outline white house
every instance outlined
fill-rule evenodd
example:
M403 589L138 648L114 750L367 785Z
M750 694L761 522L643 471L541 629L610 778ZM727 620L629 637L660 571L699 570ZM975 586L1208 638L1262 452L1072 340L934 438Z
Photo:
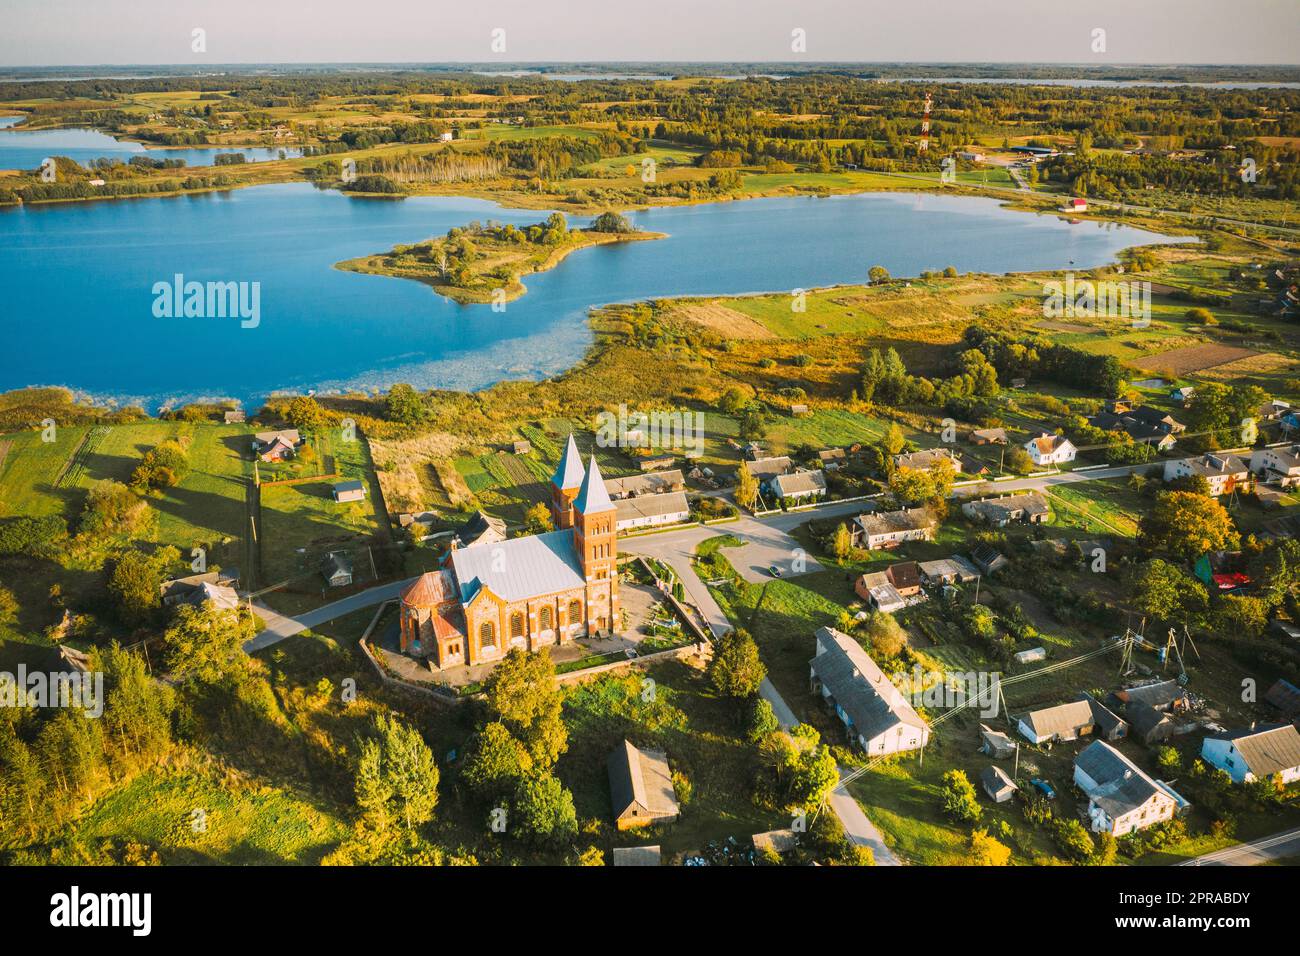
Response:
M1024 446L1036 466L1049 466L1073 461L1077 454L1077 448L1065 437L1044 432L1028 441Z
M881 670L854 639L832 628L822 626L816 633L816 655L810 663L812 691L820 695L844 724L851 741L869 754L877 756L914 750L926 746L931 729L915 711L902 692Z
M934 532L938 522L926 508L920 507L895 511L870 513L858 516L851 527L853 542L855 546L872 550L892 548L905 541L924 540L933 540Z
M687 522L690 518L690 508L685 492L670 493L645 495L621 499L614 502L616 511L615 528L618 532L635 529Z
M1201 756L1209 764L1229 774L1235 784L1279 777L1285 785L1300 780L1300 734L1291 723L1207 736L1203 742Z
M1089 744L1074 760L1074 782L1088 797L1088 815L1093 832L1105 832L1117 837L1169 820L1187 802L1165 784L1150 777L1119 751L1105 742L1099 740Z
M1234 455L1207 453L1193 458L1165 461L1164 480L1168 482L1189 475L1202 475L1209 485L1210 494L1216 497L1231 492L1241 485L1248 484L1250 477L1250 468L1245 461Z
M769 482L769 487L773 495L783 499L804 500L814 500L826 495L828 488L826 477L821 470L803 471L773 477Z
M1260 480L1270 484L1276 484L1285 488L1300 484L1300 444L1290 446L1256 449L1250 457L1250 470Z

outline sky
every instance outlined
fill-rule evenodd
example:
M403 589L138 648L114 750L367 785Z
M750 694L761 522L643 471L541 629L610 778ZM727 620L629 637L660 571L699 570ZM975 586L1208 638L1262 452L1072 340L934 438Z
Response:
M456 0L79 0L0 0L0 66L321 62L759 61L1145 63L1294 64L1300 61L1300 0L932 0ZM804 30L806 50L792 51L793 30ZM192 50L195 29L205 30L206 51ZM492 50L495 29L504 30L504 51ZM1104 52L1096 50L1095 30L1104 30Z

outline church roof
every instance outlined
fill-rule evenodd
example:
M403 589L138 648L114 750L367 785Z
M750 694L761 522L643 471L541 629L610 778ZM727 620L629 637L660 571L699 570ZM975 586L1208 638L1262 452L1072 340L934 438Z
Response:
M536 535L529 535L505 541L474 545L452 551L450 557L463 605L469 603L484 586L506 601L512 602L582 587L585 581L573 538L572 528Z
M572 434L570 432L565 452L557 466L556 470L551 479L553 485L561 490L565 490L578 487L582 483L584 476L581 458Z
M575 511L584 514L615 510L610 498L596 460L594 454L590 460L589 468L582 482L581 488L574 504Z

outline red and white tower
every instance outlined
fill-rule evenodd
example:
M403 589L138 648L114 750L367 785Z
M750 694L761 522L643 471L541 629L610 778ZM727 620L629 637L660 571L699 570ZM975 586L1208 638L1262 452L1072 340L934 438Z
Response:
M921 136L918 147L919 152L923 154L928 151L932 102L932 96L928 91L925 96L923 116L921 128Z

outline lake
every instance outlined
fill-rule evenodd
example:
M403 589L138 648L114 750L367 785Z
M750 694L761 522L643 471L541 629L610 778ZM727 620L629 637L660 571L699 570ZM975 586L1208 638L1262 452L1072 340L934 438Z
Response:
M25 131L10 129L24 117L0 117L0 169L36 169L46 157L65 156L85 166L97 158L106 157L125 162L135 156L146 155L153 159L180 159L190 166L211 166L215 156L222 153L242 152L250 162L277 159L282 150L290 157L301 156L301 149L296 147L183 147L149 148L140 143L122 140L93 129L71 128Z
M375 388L405 380L424 387L477 389L506 378L540 378L572 366L592 340L585 313L593 305L657 297L789 290L864 281L868 267L879 263L899 277L952 265L963 272L1087 269L1112 261L1124 247L1172 240L1125 226L1008 211L991 198L881 192L820 198L786 197L656 209L629 214L637 228L670 234L670 238L578 250L551 271L525 277L529 292L497 314L487 305L458 305L415 281L343 272L330 267L342 260L425 239L475 219L523 224L541 220L547 213L503 208L487 201L455 197L359 199L297 183L179 197L31 206L0 211L0 280L8 358L0 367L0 388L60 384L92 396L140 403L151 411L165 402L232 396L252 405L275 390ZM176 273L188 280L260 283L260 325L242 329L238 318L156 318L153 284L171 283Z

